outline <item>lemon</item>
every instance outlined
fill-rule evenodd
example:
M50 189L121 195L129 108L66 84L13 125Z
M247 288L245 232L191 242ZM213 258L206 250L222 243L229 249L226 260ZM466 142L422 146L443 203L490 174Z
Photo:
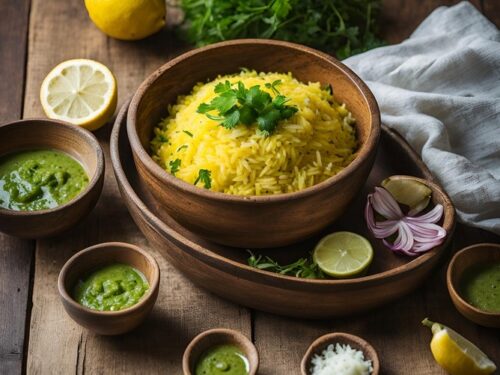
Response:
M390 177L382 181L381 185L393 196L396 201L409 207L409 208L418 212L427 207L431 199L432 191L428 186L416 180L410 179L402 179Z
M80 59L66 61L55 67L44 80L41 87L40 96L43 109L49 118L66 121L83 127L89 130L95 130L102 126L110 120L115 111L117 103L117 90L116 81L110 70L102 64L92 60Z
M85 0L85 5L92 21L100 30L109 36L117 39L128 40L135 40L142 39L155 33L165 26L166 7L165 0Z
M336 232L323 237L316 246L313 255L313 260L323 272L333 277L340 278L352 277L361 273L370 265L373 257L373 250L369 241L363 237L357 234L349 232Z
M485 375L492 374L496 369L495 365L479 348L459 334L451 329L440 324L431 322L426 318L422 323L432 329L433 335L430 345L432 353L437 363L447 371L451 375Z

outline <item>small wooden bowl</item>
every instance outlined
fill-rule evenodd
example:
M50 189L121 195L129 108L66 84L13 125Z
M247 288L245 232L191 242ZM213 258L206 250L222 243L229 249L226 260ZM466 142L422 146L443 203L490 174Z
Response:
M58 290L65 309L69 316L78 324L101 335L116 335L125 333L133 329L143 321L154 305L158 296L160 273L159 267L155 259L147 252L134 245L117 242L108 242L89 247L77 253L68 260L60 271L58 282ZM149 290L140 300L137 304L125 309L117 311L99 311L90 309L81 305L71 297L72 290L79 279L99 268L114 263L120 263L130 265L143 273L149 282Z
M128 134L135 162L140 176L156 199L161 212L165 212L191 231L220 244L242 248L266 248L289 245L305 239L319 232L343 213L364 184L374 162L380 133L380 113L374 97L364 82L346 66L331 56L304 46L280 41L256 39L246 39L218 43L188 52L170 61L152 74L138 89L131 102L127 120ZM215 192L200 188L176 178L161 168L150 156L149 146L154 127L167 115L168 106L175 103L179 95L188 94L196 83L222 75L240 72L242 67L264 72L292 73L301 82L319 82L332 85L335 98L346 105L356 120L356 130L360 145L356 158L338 174L316 185L294 193L263 196L239 196Z
M52 236L70 228L88 214L95 205L101 193L104 179L104 156L101 146L93 134L82 128L59 121L44 119L28 119L7 123L0 126L0 156L19 151L37 149L54 149L65 152L79 161L83 166L89 178L89 184L81 193L69 202L52 209L33 211L17 211L0 208L0 231L14 236L28 238L38 238Z
M259 359L257 350L253 343L244 335L237 331L230 329L218 328L205 331L195 337L185 349L182 362L183 370L184 375L195 375L195 367L201 355L207 350L216 345L220 345L229 344L238 347L245 355L249 362L249 375L253 375L257 374L259 363Z
M365 360L371 360L373 369L371 375L379 375L380 371L380 362L376 351L367 341L357 336L345 333L331 333L320 337L313 342L309 347L301 361L301 375L310 375L311 360L315 354L321 354L322 351L326 349L328 345L337 343L351 346L352 348L363 352Z
M466 271L471 267L481 264L485 264L493 262L500 262L500 244L481 243L467 247L456 253L453 257L447 269L447 285L449 293L453 303L459 312L468 319L481 326L489 327L500 328L500 312L487 312L479 309L473 306L464 299L460 294L460 285L461 279Z

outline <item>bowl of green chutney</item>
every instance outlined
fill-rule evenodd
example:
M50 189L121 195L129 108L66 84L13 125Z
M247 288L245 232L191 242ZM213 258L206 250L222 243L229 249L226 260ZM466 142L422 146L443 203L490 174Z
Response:
M153 307L158 296L160 275L160 269L154 257L144 250L134 245L120 242L110 242L95 245L78 252L67 261L60 272L58 280L58 288L61 300L68 315L77 323L87 329L101 335L116 335L125 333L132 330L142 323Z
M0 125L0 200L0 231L13 236L25 238L40 238L56 235L74 226L92 210L101 194L104 178L104 153L99 143L93 134L82 128L60 121L44 119L26 119Z
M453 303L459 312L468 319L479 325L487 327L500 328L500 244L486 243L481 243L464 248L456 253L450 262L447 272L447 285L449 293Z

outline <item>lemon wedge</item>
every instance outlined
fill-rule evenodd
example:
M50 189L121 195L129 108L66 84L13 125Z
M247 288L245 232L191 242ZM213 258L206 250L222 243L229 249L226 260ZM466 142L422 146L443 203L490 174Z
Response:
M426 318L422 323L433 331L433 337L430 344L431 351L437 363L447 371L451 375L485 375L492 374L496 369L495 365L479 348L459 334L451 329L438 323L433 323Z
M373 256L373 250L369 241L363 237L357 234L349 232L337 232L328 235L322 238L317 245L313 253L313 260L323 272L333 277L340 278L346 278L355 276L363 272L371 263Z
M63 62L55 67L44 80L41 87L40 98L43 109L49 118L66 121L92 131L98 129L110 120L115 111L117 103L117 87L115 78L109 69L101 63L86 59L76 59Z
M432 195L432 190L424 184L418 181L410 179L401 179L390 177L381 182L381 186L390 192L396 201L407 206L416 213L420 212L428 206Z

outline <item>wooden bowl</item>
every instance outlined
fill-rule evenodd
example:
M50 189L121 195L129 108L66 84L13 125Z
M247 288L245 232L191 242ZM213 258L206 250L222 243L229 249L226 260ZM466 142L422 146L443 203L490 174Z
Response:
M201 355L213 346L226 344L233 345L239 348L249 361L249 375L256 375L259 367L259 359L257 350L253 343L245 336L240 332L230 329L219 328L205 331L195 337L187 347L184 353L182 363L184 375L195 375L195 367Z
M108 242L89 247L77 253L68 260L60 271L58 282L58 289L64 307L69 316L78 324L101 335L116 335L125 333L135 328L142 322L152 309L157 299L159 288L160 271L157 262L150 254L136 246L131 244L116 242ZM99 268L115 263L120 263L130 265L143 273L148 281L149 285L149 290L134 306L118 311L97 311L81 305L71 297L72 291L78 280Z
M0 126L0 156L21 150L42 149L54 149L65 152L79 161L83 166L89 178L89 183L85 190L69 202L52 209L33 211L17 211L0 208L0 231L14 236L28 238L37 238L55 235L73 226L92 210L101 194L104 178L104 156L101 146L93 134L82 128L59 121L44 119L28 119L7 123Z
M312 236L333 222L344 212L365 182L374 161L380 132L380 115L376 101L367 86L346 66L331 56L301 45L271 40L246 39L219 43L188 52L170 61L152 74L139 88L131 102L127 121L129 138L138 172L156 199L161 210L194 232L217 243L243 248L265 248L288 245ZM215 192L200 188L176 178L162 169L149 155L149 145L154 127L166 116L169 104L175 103L179 95L189 93L197 82L215 78L219 75L239 72L242 67L268 72L290 72L301 82L319 82L333 85L335 98L346 105L356 119L356 128L360 146L356 159L338 174L316 185L294 193L263 196L238 196Z
M248 266L247 259L249 255L246 251L216 244L208 241L187 229L170 217L160 218L161 207L138 176L132 157L126 131L125 121L127 110L125 105L118 115L111 138L111 159L122 198L134 220L150 243L173 265L196 284L234 302L253 308L278 314L303 318L321 318L354 314L385 304L412 291L428 278L433 269L445 254L445 249L452 236L455 220L454 209L448 197L436 184L432 184L434 203L442 203L445 208L444 226L448 233L445 243L416 258L411 258L394 254L369 233L363 218L366 195L385 178L396 174L405 173L431 180L432 175L408 144L396 133L384 126L375 166L358 196L352 203L347 211L334 226L327 228L328 231L348 230L361 234L370 240L376 255L365 276L356 279L336 280L316 280L300 279L259 270ZM315 238L289 247L266 250L265 254L285 264L306 256L320 238L322 233Z
M357 336L345 333L331 333L320 337L313 342L309 347L301 361L301 375L310 375L311 361L314 355L319 354L328 347L328 345L337 343L345 345L348 345L354 349L362 351L364 355L365 360L371 360L373 369L371 375L379 375L380 371L380 362L376 351L367 341Z
M473 306L462 297L460 291L460 283L465 272L472 267L481 264L485 264L493 262L500 262L500 244L494 244L482 243L467 247L456 253L453 257L447 269L447 285L449 293L453 303L459 312L468 319L482 326L489 327L500 328L500 312L487 312L479 309Z

